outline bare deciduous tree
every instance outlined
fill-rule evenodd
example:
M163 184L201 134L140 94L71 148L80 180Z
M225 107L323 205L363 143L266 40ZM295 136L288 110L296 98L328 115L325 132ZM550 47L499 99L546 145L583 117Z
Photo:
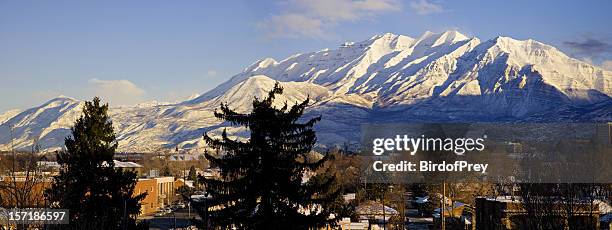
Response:
M46 178L44 172L40 170L37 164L39 157L40 148L38 138L33 139L32 148L30 152L17 152L14 147L13 140L13 128L11 125L11 154L2 159L0 163L1 176L0 187L0 206L6 208L40 208L46 206L43 192ZM18 225L18 229L27 229L29 226Z

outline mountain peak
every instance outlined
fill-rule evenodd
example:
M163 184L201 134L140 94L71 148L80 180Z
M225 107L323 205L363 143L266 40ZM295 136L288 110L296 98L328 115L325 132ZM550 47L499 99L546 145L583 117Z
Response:
M130 109L110 108L110 115L116 127L120 151L157 151L150 146L181 146L193 150L203 150L206 146L201 137L203 131L220 135L226 127L232 137L242 137L249 132L231 127L214 117L214 111L222 102L239 112L249 112L254 98L265 98L277 80L285 90L275 98L274 106L284 106L285 101L291 104L310 98L314 104L305 111L307 117L325 114L316 129L322 144L345 143L358 139L359 124L374 121L410 122L471 121L610 121L609 108L612 103L612 72L604 71L590 64L569 57L553 47L534 40L518 40L507 37L498 37L482 43L475 37L469 37L452 29L439 33L426 32L417 39L391 33L381 34L360 42L348 42L335 49L296 54L280 61L269 58L259 60L217 87L201 95L180 103L153 107L145 106ZM0 114L0 121L10 119L24 127L16 135L16 148L25 148L32 144L32 138L40 137L46 148L53 147L62 148L64 137L70 134L70 128L81 113L83 102L64 96L60 96L39 107L28 109L15 116L16 112ZM0 128L0 150L9 148L7 129ZM576 111L565 115L556 112L569 110Z
M251 84L259 82L273 82L277 81L267 76L263 75L256 75L248 78L244 81L244 84Z
M260 68L266 68L272 65L277 64L277 61L275 59L271 58L264 58L257 62L257 67Z
M429 46L434 47L439 46L445 44L452 44L469 39L470 38L455 30L448 30L441 33L436 33L429 31L427 31L422 35L418 38L418 43L422 44L425 46Z
M62 103L75 102L79 101L77 99L63 95L60 95L56 97L52 99L51 99L44 104L58 103Z
M393 33L387 32L386 33L378 35L376 35L370 38L370 40L375 40L383 38L386 39L392 39L403 35L398 35Z
M459 41L468 39L469 37L463 34L456 30L448 30L442 33L441 32L441 37L451 38L451 39Z
M520 40L505 36L499 36L490 40L495 46L499 47L506 52L510 53L513 52L517 52L518 50L529 53L538 52L552 52L556 55L567 57L567 56L554 47L538 41L532 39Z
M276 64L278 64L278 63L275 59L268 57L269 58L265 58L258 60L254 63L247 67L244 72L249 72L267 68Z
M250 77L235 85L225 92L212 100L207 105L216 108L221 103L227 103L239 111L243 112L252 109L252 102L253 98L257 98L262 99L266 97L277 81L276 80L264 75L256 75ZM309 97L314 98L320 98L328 95L329 91L324 87L314 84L306 82L278 82L283 88L283 94L277 95L276 99L274 103L277 106L282 106L284 102L300 102Z
M368 47L383 47L393 49L395 50L400 49L406 49L414 44L415 39L404 35L399 35L391 33L387 33L380 35L376 35L366 42Z
M73 100L77 100L75 99L74 98L63 95L60 95L55 98L56 99L64 99Z

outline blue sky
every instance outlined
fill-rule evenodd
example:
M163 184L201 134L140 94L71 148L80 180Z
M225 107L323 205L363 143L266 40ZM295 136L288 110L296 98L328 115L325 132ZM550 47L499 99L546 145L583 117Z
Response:
M0 112L16 108L23 109L36 106L58 95L64 95L80 99L89 99L94 95L100 95L114 105L135 103L152 100L169 101L181 100L197 93L202 93L216 86L258 59L266 57L282 59L292 54L336 47L342 42L364 40L374 35L389 32L416 37L428 30L436 32L454 28L467 35L487 39L500 35L521 39L532 38L558 47L570 55L612 69L612 1L455 1L433 0L332 0L232 1L58 1L0 0Z

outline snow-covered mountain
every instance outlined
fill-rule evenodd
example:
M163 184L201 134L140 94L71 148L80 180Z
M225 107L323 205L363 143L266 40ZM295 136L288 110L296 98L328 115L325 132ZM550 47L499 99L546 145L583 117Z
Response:
M18 149L24 149L31 146L36 142L41 146L45 148L50 148L63 146L65 136L70 135L70 128L81 113L82 107L84 103L68 97L60 96L49 101L40 106L26 110L10 117L0 124L0 150L9 150L13 144Z
M0 115L0 124L1 124L10 119L23 111L19 110L20 109L11 109L13 110L9 110L1 114Z
M172 104L149 103L131 107L112 108L111 114L118 136L121 151L150 151L177 146L196 151L206 147L201 139L202 132L219 133L228 125L214 118L213 112L223 101L242 112L249 111L253 97L262 97L278 80L285 89L284 94L277 98L276 104L301 101L310 96L313 102L305 116L323 115L323 119L317 127L320 144L341 144L359 139L359 125L366 122L475 121L612 121L612 73L568 56L554 47L532 40L517 40L506 37L499 37L485 41L468 37L456 31L447 31L442 33L427 32L417 38L387 33L361 42L346 42L336 49L326 49L314 52L294 55L280 61L268 58L257 61L224 83L198 97ZM15 146L26 149L34 138L40 138L43 148L59 147L80 110L80 102L66 98L56 98L38 107L15 114L8 113L0 116L0 149L8 149L10 142L10 125L14 127ZM244 129L229 127L228 132L239 137L247 135Z

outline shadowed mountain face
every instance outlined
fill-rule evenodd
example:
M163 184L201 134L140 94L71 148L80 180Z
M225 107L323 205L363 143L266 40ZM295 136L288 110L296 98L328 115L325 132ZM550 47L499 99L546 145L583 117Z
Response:
M285 93L276 99L276 106L303 100L310 97L313 103L305 116L323 115L323 119L317 126L319 145L341 144L358 141L360 124L371 122L459 122L466 121L577 122L595 122L612 121L612 73L569 57L554 47L532 40L521 41L506 37L499 37L482 42L477 38L469 38L454 30L438 34L427 32L418 38L389 34L380 35L361 42L348 42L333 50L327 49L310 53L297 54L280 61L267 58L256 62L226 82L196 98L176 104L160 104L113 108L111 114L118 135L120 151L150 151L177 146L195 151L206 147L200 137L204 131L217 135L224 129L236 137L247 137L249 132L225 124L214 118L213 111L223 102L242 112L249 111L253 97L263 97L276 81L281 82ZM0 116L0 149L10 149L11 129L16 148L28 148L36 138L44 149L63 147L63 140L80 111L81 103L70 98L56 98L41 106L21 112L10 111Z

